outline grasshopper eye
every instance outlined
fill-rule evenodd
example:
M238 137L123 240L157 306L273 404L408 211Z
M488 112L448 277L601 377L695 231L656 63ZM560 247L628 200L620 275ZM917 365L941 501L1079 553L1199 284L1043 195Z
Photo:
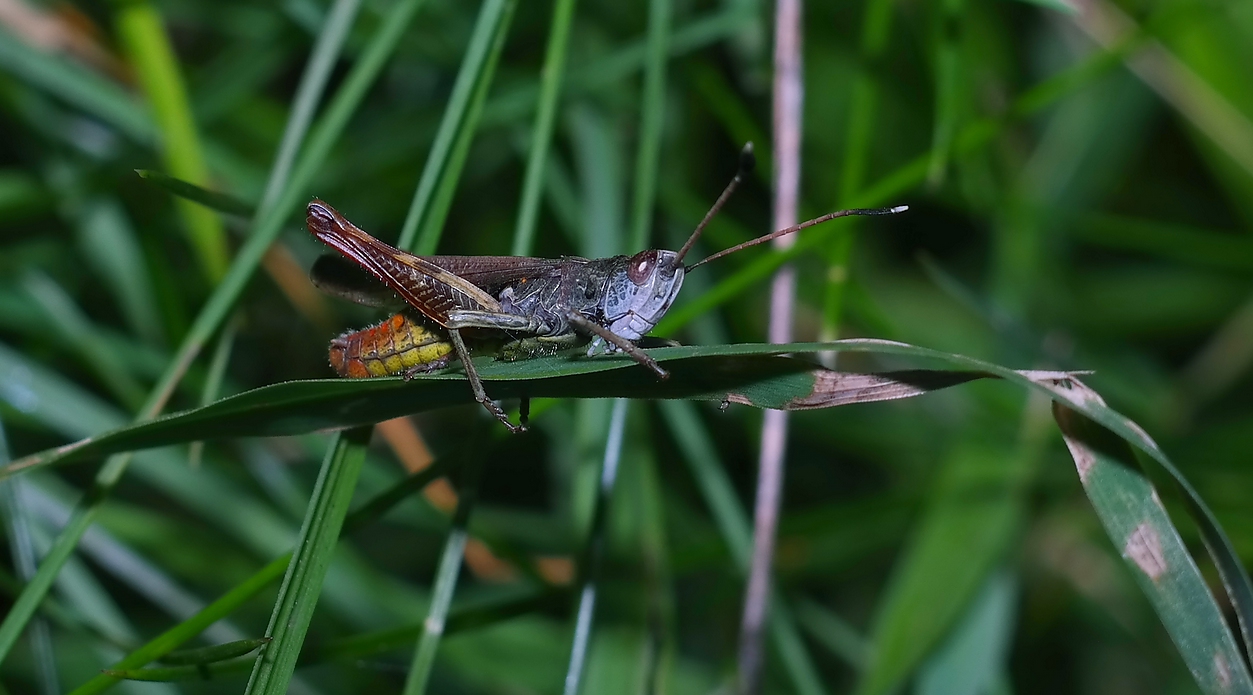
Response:
M655 250L647 250L637 254L630 259L627 269L628 278L637 286L645 284L653 276L657 263L657 254Z

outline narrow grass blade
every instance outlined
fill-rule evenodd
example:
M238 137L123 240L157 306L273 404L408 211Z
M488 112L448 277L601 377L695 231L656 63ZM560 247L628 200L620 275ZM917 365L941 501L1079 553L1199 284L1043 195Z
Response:
M482 455L470 455L464 467L464 482L459 491L460 497L437 570L428 614L423 623L423 631L417 645L403 691L404 695L419 695L424 692L432 670L438 645L443 635L464 554L465 546L469 536L468 529L469 518L477 502L479 486L485 462Z
M436 250L443 224L485 102L515 8L518 0L485 0L483 5L437 134L401 230L397 248L412 249L419 255L430 255Z
M233 641L233 642L192 649L180 650L168 653L160 658L160 662L171 665L202 665L226 660L246 655L269 644L271 640L267 638L255 638Z
M163 344L164 335L153 280L146 263L138 235L120 202L116 198L103 196L89 199L73 213L77 242L84 257L116 301L130 328L138 337L153 345Z
M540 195L544 187L547 160L551 144L557 107L565 74L566 53L576 0L557 0L554 7L547 51L542 71L538 106L532 132L520 207L510 255L530 256L539 212Z
M975 695L992 692L998 677L1007 671L1016 612L1017 587L1014 578L1006 571L1002 570L991 575L963 617L945 642L921 670L915 692L919 695Z
M1022 495L1028 460L1009 447L992 445L982 440L961 443L948 455L923 514L916 524L918 531L898 563L874 622L871 656L856 692L862 695L877 695L897 690L950 629L1017 535L1024 511Z
M259 213L266 213L276 204L288 186L293 166L337 60L360 7L361 0L335 0L317 37L299 84L258 209ZM399 23L403 30L418 3L397 3L385 20ZM380 33L382 40L377 44L387 44L387 35Z
M422 0L399 0L388 12L378 32L344 82L311 140L307 151L284 190L282 201L256 224L252 235L241 249L230 270L211 296L185 337L176 355L141 410L139 420L150 418L160 411L188 366L212 334L228 316L270 244L281 230L285 217L284 210L298 199L300 191L313 176L395 46ZM54 544L36 576L26 587L0 625L0 662L6 656L80 538L99 511L99 505L129 466L129 456L110 458L97 474L93 487ZM0 35L0 47L6 37Z
M117 34L150 104L159 134L159 145L171 175L202 186L208 179L208 170L204 162L199 138L188 100L178 61L156 8L147 0L131 0L114 6ZM209 210L179 200L178 209L196 257L206 278L211 282L218 281L226 272L229 260L227 242L221 220Z
M197 185L155 170L138 169L134 172L144 179L183 199L191 201L215 211L238 216L250 216L253 212L252 205L226 194L209 190Z
M28 484L25 480L14 479L0 482L0 510L4 515L5 534L8 541L12 564L19 580L28 581L36 572L38 560L28 513L23 503L22 486ZM32 620L28 635L31 653L34 660L36 677L42 693L49 695L61 692L48 620L43 616L37 616ZM10 456L3 422L0 422L0 465L9 463Z
M143 388L125 367L121 356L111 350L109 345L100 339L97 329L67 293L49 277L34 270L22 277L22 286L56 332L61 343L71 348L113 395L129 408L137 408L144 398Z
M666 72L673 10L670 0L650 0L647 45L647 57L641 106L640 132L636 158L631 231L629 237L629 248L634 250L647 249L657 188L657 174L660 157L665 109Z
M752 531L749 519L719 461L713 444L690 404L667 401L661 405L673 435L679 443L684 459L697 483L740 575L747 576L752 550ZM772 610L769 615L769 638L781 657L783 665L794 687L802 694L820 693L824 691L817 671L805 647L786 601L775 589L771 597Z
M337 436L328 452L313 493L297 547L283 581L267 633L272 642L255 664L246 692L252 694L278 695L286 693L332 556L356 485L372 428L357 428Z
M169 629L112 666L114 670L125 672L139 668L158 659L199 634L255 596L268 585L283 576L290 563L292 553L286 553L268 564L192 617ZM450 466L450 461L440 460L421 472L406 478L348 515L341 528L341 534L350 532L379 518L395 505L434 480L446 474ZM99 675L73 691L70 695L88 695L104 691L115 683L116 679L108 675Z
M580 560L580 589L569 661L563 687L563 695L577 695L580 691L588 658L594 617L599 587L600 569L605 552L608 514L608 508L617 477L623 444L628 405L626 400L619 399L614 402L605 443L605 451L600 468L591 525L583 547L583 555Z
M6 29L0 29L0 67L29 85L58 97L115 128L136 142L146 144L153 142L156 136L155 126L139 102L121 87L107 78L69 60L36 48L16 37Z

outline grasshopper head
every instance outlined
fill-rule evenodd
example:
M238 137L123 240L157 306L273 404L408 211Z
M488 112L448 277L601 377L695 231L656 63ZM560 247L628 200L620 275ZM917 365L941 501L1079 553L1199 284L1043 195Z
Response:
M637 340L652 330L668 310L681 287L685 271L675 252L663 250L647 250L630 257L627 261L625 272L611 279L604 301L603 310L608 330L628 340Z

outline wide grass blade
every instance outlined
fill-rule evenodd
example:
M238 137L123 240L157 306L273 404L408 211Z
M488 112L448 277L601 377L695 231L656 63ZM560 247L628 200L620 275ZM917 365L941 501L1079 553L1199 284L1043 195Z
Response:
M1139 467L1126 438L1074 408L1074 402L1057 401L1053 410L1085 489L1110 538L1130 568L1137 583L1153 605L1202 692L1214 694L1253 693L1253 677L1205 581L1151 483ZM1103 407L1097 395L1078 382L1073 382L1070 389L1076 401Z
M652 352L661 363L671 362L666 351L676 351L681 360L665 382L641 376L633 360L598 359L562 365L559 357L516 363L484 363L480 372L490 392L499 397L603 398L607 397L702 400L790 410L806 410L911 397L989 376L981 371L912 370L876 374L834 373L797 358L777 357L778 353L810 352L845 347L845 343L783 345L749 345L714 348L664 348ZM47 465L116 452L197 440L236 436L279 436L379 422L410 413L474 400L461 374L441 374L412 379L326 380L291 382L265 387L226 398L214 404L138 424L19 459L0 471L0 477ZM1041 378L1064 378L1065 373L1026 373Z

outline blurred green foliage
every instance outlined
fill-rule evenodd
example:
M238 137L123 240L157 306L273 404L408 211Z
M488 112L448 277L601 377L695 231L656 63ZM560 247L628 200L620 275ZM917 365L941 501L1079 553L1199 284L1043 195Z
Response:
M372 312L314 296L303 274L321 249L302 228L304 200L320 196L369 232L393 242L405 226L446 254L602 255L633 251L631 236L650 231L650 245L677 248L734 171L741 144L756 141L760 173L710 226L698 256L769 231L772 5L744 0L673 3L664 42L649 44L649 3L574 2L563 73L544 70L555 2L487 2L499 43L472 44L481 4L425 0L405 25L405 2L183 0L56 5L10 0L0 33L0 417L14 457L98 433L131 420L194 324L222 271L213 230L235 251L272 216L280 237L238 303L229 340L207 346L176 390L169 410L278 381L329 376L324 347L337 332L378 320ZM806 5L803 215L854 206L910 204L907 216L838 220L800 241L797 340L872 335L1023 368L1096 370L1086 381L1157 439L1212 507L1246 565L1253 561L1253 470L1244 461L1253 433L1253 292L1253 4L1173 0L1150 2L811 2ZM1043 400L998 383L979 383L914 400L794 415L777 567L780 622L767 666L767 692L880 692L902 683L920 693L1191 693L1198 687L1092 511ZM309 436L157 450L136 457L0 671L10 692L70 690L268 566L265 588L187 646L229 643L265 635L284 555L295 541L331 437ZM706 693L730 682L741 605L744 517L754 487L759 411L638 402L627 410L621 472L605 524L605 563L582 692ZM573 630L573 562L586 551L611 402L540 402L531 434L507 439L476 405L446 409L414 420L436 459L486 461L462 571L426 692L557 692L566 673ZM400 692L427 610L451 520L447 496L409 497L383 519L355 527L336 546L290 692ZM663 333L687 344L761 341L765 333L770 251L755 249L692 273ZM90 464L20 477L9 498L11 564L2 586L13 596L92 480ZM246 203L258 216L210 215L133 172L163 170ZM405 476L392 448L377 437L359 472L354 508ZM249 660L187 671L167 692L243 691ZM324 111L369 60L383 61L356 104L344 96L342 137ZM327 47L325 91L298 92L310 54L345 31L342 53ZM314 144L283 143L298 114L332 147L305 173ZM551 103L551 145L537 161L532 146L538 103ZM1197 557L1201 540L1169 485L1164 500ZM901 368L898 358L841 355L842 369ZM661 89L645 90L645 67L668 54ZM533 242L515 236L521 208L538 213ZM144 17L157 12L174 53L165 56ZM417 456L401 425L385 437L404 456ZM656 171L638 145L658 137ZM431 188L413 203L424 170ZM1212 564L1200 566L1220 594Z

